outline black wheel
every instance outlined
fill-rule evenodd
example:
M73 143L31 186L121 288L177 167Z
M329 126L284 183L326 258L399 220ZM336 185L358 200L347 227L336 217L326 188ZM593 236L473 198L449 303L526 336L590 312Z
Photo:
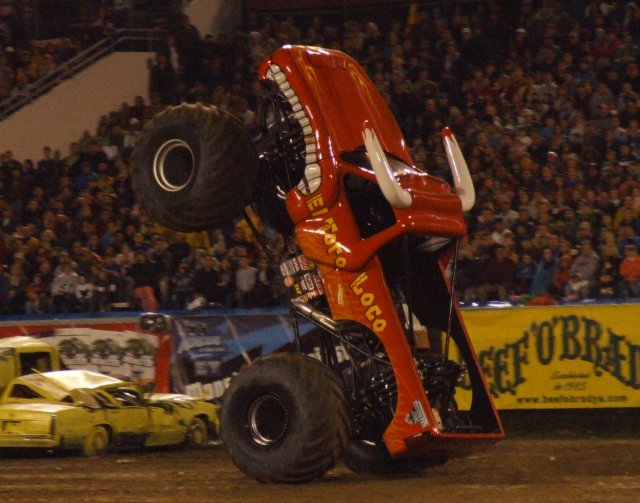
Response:
M186 439L186 443L188 447L201 447L207 442L209 435L208 429L206 424L204 420L200 418L197 417L193 418L188 430Z
M211 106L184 104L168 108L158 114L145 126L133 152L131 160L132 172L131 177L133 189L142 207L161 224L172 229L187 231L198 231L229 224L251 200L255 187L258 157L246 127L238 119Z
M232 381L223 398L221 409L221 437L232 459L242 472L262 482L286 482L297 483L306 482L321 476L341 458L349 436L350 426L347 406L341 384L328 368L320 362L305 355L280 353L267 356L256 361L241 371Z
M94 426L87 436L84 443L83 450L83 456L90 457L103 456L108 452L110 439L108 430L103 426Z

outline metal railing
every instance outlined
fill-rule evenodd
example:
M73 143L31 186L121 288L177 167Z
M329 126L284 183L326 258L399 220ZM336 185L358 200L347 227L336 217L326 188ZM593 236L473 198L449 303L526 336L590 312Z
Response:
M111 36L101 40L55 68L50 72L29 84L26 90L14 96L7 98L0 103L0 121L7 117L52 89L61 82L70 78L97 61L114 52L154 52L158 50L162 41L166 39L166 31L157 29L119 29Z

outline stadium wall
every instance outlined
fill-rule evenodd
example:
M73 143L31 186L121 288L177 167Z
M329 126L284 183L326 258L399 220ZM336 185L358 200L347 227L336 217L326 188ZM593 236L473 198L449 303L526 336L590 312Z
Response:
M12 150L14 158L21 162L27 159L36 161L42 158L42 147L49 146L54 150L59 150L63 156L67 155L69 142L80 138L86 129L94 134L101 115L120 108L123 102L133 104L133 98L138 95L143 96L147 101L149 80L149 71L146 62L153 54L149 52L116 52L96 62L72 78L61 83L49 92L0 122L0 136L3 150Z
M580 304L559 306L463 309L463 317L498 410L549 409L608 409L640 408L640 327L637 322L639 304ZM171 364L172 390L212 398L220 397L232 374L254 358L293 345L293 332L287 309L212 311L197 313L173 312L158 316L164 323L140 323L139 313L113 313L102 317L83 316L30 319L18 317L0 322L0 336L28 334L66 339L104 340L108 336L116 341L118 331L125 332L121 347L136 333L170 337L171 350L165 349L155 364L165 369ZM303 340L313 327L303 323L300 327L305 352L313 354L315 349ZM463 388L456 395L460 406L464 408L469 398ZM457 358L454 346L450 358ZM168 369L159 373L165 377Z

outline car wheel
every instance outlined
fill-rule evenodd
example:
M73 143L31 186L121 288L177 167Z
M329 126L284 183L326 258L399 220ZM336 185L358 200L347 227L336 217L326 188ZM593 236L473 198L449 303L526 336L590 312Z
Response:
M206 423L200 418L197 417L192 420L187 433L186 442L189 447L198 447L202 446L207 442L208 438L208 431Z
M286 482L295 483L306 482L321 476L339 460L344 450L350 431L349 414L341 384L326 365L305 355L280 353L269 355L255 361L236 376L224 394L221 409L221 437L232 459L242 472L262 482Z
M253 198L258 170L258 156L246 126L238 119L214 107L200 104L184 104L168 108L156 115L144 128L131 157L131 181L134 192L143 209L162 225L179 231L200 231L229 224Z
M109 451L109 434L106 428L102 426L94 426L85 440L83 451L84 456L90 457L97 456L103 456Z

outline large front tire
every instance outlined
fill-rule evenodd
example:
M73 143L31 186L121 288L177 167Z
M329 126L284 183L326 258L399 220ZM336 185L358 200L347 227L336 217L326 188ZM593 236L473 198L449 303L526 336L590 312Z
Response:
M255 188L258 157L246 126L233 116L220 111L216 107L199 104L183 104L168 108L156 115L144 128L131 157L131 178L133 190L143 209L164 226L181 231L198 231L226 225L241 214L243 208L251 201Z
M342 455L349 436L350 427L348 410L341 384L328 368L320 362L305 355L280 353L259 359L239 373L233 380L223 397L221 412L221 437L233 461L245 474L263 482L278 482L303 483L319 477L335 465Z

